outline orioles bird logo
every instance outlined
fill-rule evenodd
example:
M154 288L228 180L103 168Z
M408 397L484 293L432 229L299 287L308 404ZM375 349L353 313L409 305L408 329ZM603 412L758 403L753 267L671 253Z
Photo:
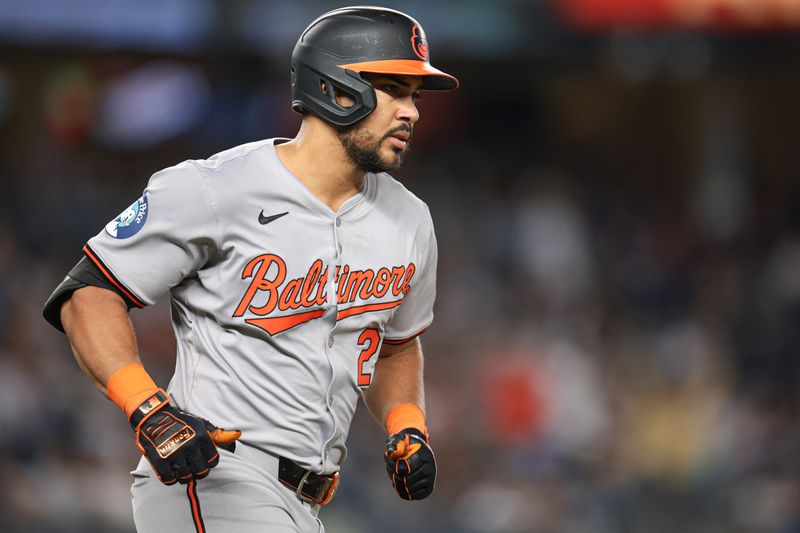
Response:
M427 40L425 34L418 24L413 25L411 40L412 49L417 57L424 61L428 61L429 55Z

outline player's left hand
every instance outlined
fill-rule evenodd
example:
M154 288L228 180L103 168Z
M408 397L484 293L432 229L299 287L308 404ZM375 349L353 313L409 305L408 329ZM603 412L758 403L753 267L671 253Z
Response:
M390 436L386 442L385 459L387 472L398 495L405 500L416 500L423 499L430 495L433 490L436 476L436 465L434 455L423 432L415 428L407 428Z

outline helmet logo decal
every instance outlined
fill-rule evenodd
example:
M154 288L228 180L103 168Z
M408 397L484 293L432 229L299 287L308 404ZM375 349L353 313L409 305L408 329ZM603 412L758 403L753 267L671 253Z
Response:
M426 37L422 29L418 24L414 24L412 31L411 41L412 49L417 57L424 61L428 61L429 57L428 45Z

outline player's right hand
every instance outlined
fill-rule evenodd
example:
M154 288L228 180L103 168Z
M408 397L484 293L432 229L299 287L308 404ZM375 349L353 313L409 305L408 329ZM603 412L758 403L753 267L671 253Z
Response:
M169 485L179 482L184 484L194 479L204 478L219 461L219 454L215 445L230 449L241 435L239 431L219 429L206 420L191 414L183 412L169 404L169 399L164 391L160 390L142 404L131 415L130 421L136 433L136 443L142 453L148 460L162 483Z
M406 428L390 436L386 442L385 459L387 472L395 489L400 497L407 500L415 500L424 499L432 493L434 486L436 474L436 465L434 455L423 432L415 428Z

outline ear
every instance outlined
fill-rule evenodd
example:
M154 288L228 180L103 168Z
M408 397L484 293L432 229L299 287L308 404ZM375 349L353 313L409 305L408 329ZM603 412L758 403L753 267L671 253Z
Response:
M334 87L334 91L336 102L339 105L344 108L352 108L355 104L355 99L346 92ZM320 82L320 87L322 94L328 94L326 82L322 79Z
M345 108L352 108L355 104L355 99L349 94L336 88L335 87L334 91L337 103L341 106Z

